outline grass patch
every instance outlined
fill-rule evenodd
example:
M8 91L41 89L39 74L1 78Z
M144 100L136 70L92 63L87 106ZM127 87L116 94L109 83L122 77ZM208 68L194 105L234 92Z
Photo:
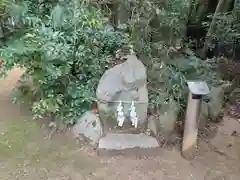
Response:
M14 157L25 149L30 141L35 137L39 131L38 130L37 124L33 121L27 120L12 120L8 121L5 121L6 125L4 132L0 132L0 159L3 160L10 159L8 158Z

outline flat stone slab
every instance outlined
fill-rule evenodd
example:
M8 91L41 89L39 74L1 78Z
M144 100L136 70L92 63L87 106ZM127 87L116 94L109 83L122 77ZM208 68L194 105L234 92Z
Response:
M98 155L119 155L119 154L124 155L128 155L147 156L153 156L157 154L160 150L158 142L154 137L148 136L144 134L123 134L111 133L107 133L105 136L100 139L98 147Z

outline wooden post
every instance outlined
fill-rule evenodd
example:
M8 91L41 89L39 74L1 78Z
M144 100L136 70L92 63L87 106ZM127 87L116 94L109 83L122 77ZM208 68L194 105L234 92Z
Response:
M207 94L210 92L206 83L201 81L199 82L188 82L189 90L189 95L187 108L186 117L184 125L184 132L182 146L182 156L186 159L191 159L195 157L195 155L197 144L198 126L201 108L201 106L202 96Z

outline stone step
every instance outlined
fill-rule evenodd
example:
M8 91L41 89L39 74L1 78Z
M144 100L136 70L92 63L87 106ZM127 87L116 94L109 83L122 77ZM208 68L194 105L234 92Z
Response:
M121 155L140 156L156 156L160 151L159 145L157 140L154 137L148 136L144 134L125 134L111 133L107 133L105 136L100 139L98 147L98 155L102 156L111 155L109 156L116 155Z

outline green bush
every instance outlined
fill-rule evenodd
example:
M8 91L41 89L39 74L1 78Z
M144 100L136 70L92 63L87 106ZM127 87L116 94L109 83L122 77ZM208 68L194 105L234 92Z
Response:
M178 105L183 108L185 108L187 103L188 93L187 81L192 80L199 80L206 81L210 88L217 86L224 83L218 73L215 71L216 59L209 59L204 61L196 57L194 53L190 50L186 49L183 55L178 56L173 58L169 58L168 56L162 57L160 62L160 58L156 58L154 64L149 71L149 77L151 85L149 89L150 98L150 102L156 106L160 107L163 103L172 99L178 102Z
M20 95L15 98L18 102L26 100L30 103L36 119L41 118L48 114L54 114L57 118L62 120L67 123L74 123L77 118L85 111L90 108L95 99L95 90L101 76L109 65L112 58L113 53L128 43L128 38L126 34L114 31L111 27L107 26L107 22L98 6L91 5L83 1L82 2L71 0L58 3L49 1L43 5L47 7L42 7L38 0L30 3L26 2L18 5L24 5L24 13L20 13L17 23L18 28L15 32L15 37L12 37L4 48L0 49L0 55L4 57L4 61L1 67L1 72L4 73L8 70L10 70L15 66L19 66L25 69L25 73L21 76L21 84L31 80L31 88L26 90L25 85L18 88ZM43 8L41 12L37 6Z
M158 1L154 0L132 1L127 0L123 1L123 5L130 11L130 18L127 24L130 36L130 39L124 32L118 32L107 26L107 21L97 4L90 4L85 1L70 0L66 1L60 0L61 1L53 0L49 1L43 0L36 0L32 1L23 1L19 4L15 5L8 4L11 13L6 16L10 17L15 23L9 25L8 29L15 33L8 40L7 46L0 49L0 53L5 59L0 69L3 74L17 65L26 70L21 79L23 84L27 81L32 81L31 88L24 86L18 87L20 94L25 98L17 97L18 101L28 99L36 118L41 118L47 114L55 114L58 118L63 120L68 123L73 123L83 112L87 110L95 99L95 90L98 82L101 76L110 63L112 54L117 50L128 44L129 40L134 46L134 48L147 68L148 74L150 106L160 108L166 101L175 100L182 108L186 104L187 92L186 80L192 80L199 79L206 80L212 86L221 82L209 61L202 61L186 48L185 55L170 58L167 53L171 47L177 47L180 41L184 38L189 9L192 1L186 0L170 0Z
M183 44L186 32L186 26L188 21L188 17L192 3L190 0L165 0L161 1L151 0L144 0L140 1L132 0L125 0L123 4L131 13L131 17L128 23L130 28L130 32L132 43L140 56L147 67L148 75L148 84L150 104L151 108L156 109L160 108L173 99L177 102L179 107L185 107L186 105L188 89L187 86L187 80L205 80L210 86L215 86L222 83L221 79L214 69L214 67L217 63L216 59L211 59L203 61L199 58L188 48L188 44ZM180 47L179 46L183 47L180 52L175 52L172 58L168 54L172 49Z

